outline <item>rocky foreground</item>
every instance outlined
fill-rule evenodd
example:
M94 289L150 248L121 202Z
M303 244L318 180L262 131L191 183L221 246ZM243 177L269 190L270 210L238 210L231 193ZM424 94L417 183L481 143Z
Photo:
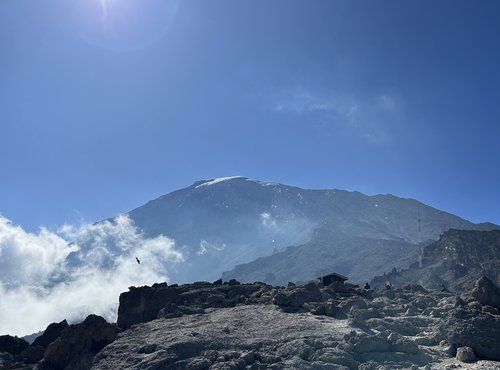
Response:
M151 287L132 288L120 296L118 324L108 324L102 318L92 315L79 325L53 324L31 346L16 337L0 336L0 369L75 370L86 369L187 369L191 370L216 369L484 369L500 369L500 290L489 280L482 277L468 295L461 298L447 292L429 291L418 285L388 290L366 290L347 284L322 285L314 282L301 286L274 287L262 283L240 284L236 281L182 285L155 284Z

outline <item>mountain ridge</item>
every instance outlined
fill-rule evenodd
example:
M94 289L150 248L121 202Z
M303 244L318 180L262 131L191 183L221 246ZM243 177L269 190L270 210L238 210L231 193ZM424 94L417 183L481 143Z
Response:
M392 272L372 278L371 285L375 287L383 287L385 280L390 280L396 285L400 286L408 284L419 284L429 288L439 289L442 285L447 289L458 292L471 289L474 282L482 276L486 276L493 281L496 285L500 285L500 274L497 269L500 264L500 230L481 231L473 230L460 230L450 229L441 235L439 239L424 247L419 261L412 264L406 269Z
M304 246L313 241L316 230L326 230L332 235L350 235L375 241L390 240L414 245L417 251L419 243L437 238L443 232L450 228L468 229L497 227L489 224L474 224L450 213L428 206L413 198L401 198L391 194L366 195L358 191L350 191L339 189L308 189L267 181L254 180L240 175L196 181L189 186L158 197L126 213L145 236L154 237L164 235L175 240L176 246L183 253L186 261L168 271L172 281L183 283L198 280L214 280L237 266L282 252L289 247ZM244 276L236 276L241 280L248 281ZM373 276L382 272L377 270ZM369 278L364 275L357 278Z

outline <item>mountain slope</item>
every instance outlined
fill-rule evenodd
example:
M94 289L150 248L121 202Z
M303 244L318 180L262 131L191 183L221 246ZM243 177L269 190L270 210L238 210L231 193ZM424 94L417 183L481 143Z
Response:
M382 287L386 279L390 279L394 285L399 286L410 284L420 284L430 288L440 288L443 283L447 289L458 292L471 289L475 281L484 276L490 278L496 285L500 285L500 230L483 231L465 230L452 230L444 233L439 239L424 248L421 258L421 263L415 263L407 269L400 271L394 271L384 276L377 276L372 282L373 287Z
M319 251L325 249L338 238L354 238L348 243L340 243L334 253L340 253L343 244L360 250L356 258L363 255L361 249L371 249L380 255L380 259L395 260L386 254L397 247L405 251L395 257L404 259L415 251L409 245L436 238L449 228L469 229L482 227L445 212L432 208L412 199L404 199L389 195L367 196L358 192L350 192L336 189L328 190L307 190L287 185L251 180L240 176L199 181L188 187L163 196L131 211L127 214L148 238L162 234L176 240L176 248L184 255L184 261L169 269L168 274L173 282L187 282L195 280L214 280L220 277L222 272L232 269L236 265L250 262L261 257L271 256L291 246L305 246L315 244ZM319 235L315 230L325 230L320 244L315 238ZM301 254L307 255L307 246ZM348 253L344 258L349 261ZM246 276L237 276L245 280ZM384 263L379 268L386 268Z
M237 279L244 282L259 281L280 285L285 285L288 281L299 282L304 282L328 273L336 272L350 277L350 282L361 284L372 279L378 272L391 270L395 262L400 266L408 266L417 259L419 249L416 245L403 240L379 239L360 237L323 229L316 230L310 241L304 244L292 247L271 256L263 257L249 263L238 265L231 271L222 274L223 280Z

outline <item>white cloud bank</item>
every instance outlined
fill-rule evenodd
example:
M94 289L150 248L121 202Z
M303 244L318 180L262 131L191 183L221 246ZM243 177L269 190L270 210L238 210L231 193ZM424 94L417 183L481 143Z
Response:
M0 334L25 335L44 329L49 323L64 320L79 321L92 312L101 315L109 321L115 321L119 294L132 285L138 286L168 280L167 269L184 260L183 254L177 250L173 240L161 235L154 238L146 238L127 216L120 216L113 220L79 227L65 225L55 233L42 227L38 234L29 233L0 215ZM141 264L136 263L135 256L140 259Z

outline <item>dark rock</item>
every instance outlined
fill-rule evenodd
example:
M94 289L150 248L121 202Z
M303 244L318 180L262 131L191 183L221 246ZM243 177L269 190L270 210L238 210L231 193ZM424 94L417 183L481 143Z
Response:
M457 348L453 345L448 345L443 348L443 353L450 357L455 357L457 352Z
M354 353L377 352L389 352L390 348L390 344L387 339L381 336L356 335L349 339L349 344L347 348Z
M38 337L33 341L32 346L41 346L47 348L49 344L58 338L63 330L69 326L66 320L64 320L58 323L52 323L47 327L42 335Z
M391 344L390 349L391 351L404 353L411 354L415 354L419 353L419 348L417 344L410 340L405 338L398 338L392 343Z
M333 317L337 317L341 311L339 307L338 306L338 301L332 300L328 300L327 302L323 302L319 303L316 307L311 308L310 311L312 314L319 315L323 315Z
M0 351L0 369L11 369L15 361L13 357L10 353Z
M308 302L317 302L321 300L322 294L316 282L312 282L307 284L302 287L298 287L294 289L284 290L274 296L273 300L273 304L280 306L282 308L286 308L297 309L301 307Z
M61 370L86 370L90 369L95 355L107 345L113 342L120 330L116 325L107 323L102 317L94 315L89 315L82 323L68 326L55 341L50 344L45 351L44 358L38 365L39 370L50 370L54 369Z
M249 365L253 364L256 360L256 354L254 351L250 351L246 353L244 353L241 357L241 359L244 360L247 365Z
M224 295L223 294L219 294L215 293L217 294L211 294L206 297L205 302L206 305L211 306L217 303L219 303L225 300L226 299Z
M491 280L484 276L477 281L475 286L471 293L471 298L472 298L483 305L488 305L496 308L500 308L500 290Z
M211 366L211 362L207 359L203 358L196 358L188 363L186 367L186 370L203 370L207 369Z
M119 304L117 324L121 329L126 329L135 324L150 321L157 318L158 312L167 304L175 302L175 299L180 293L176 286L172 285L168 287L157 288L147 287L137 288L121 294L119 298Z
M465 305L466 304L464 300L457 294L455 297L455 300L454 307L460 307Z
M164 282L160 283L155 283L151 286L154 288L161 288L166 287L168 286L167 282Z
M213 285L219 286L223 284L223 283L222 279L219 279L215 281L214 280Z
M481 307L482 313L489 313L493 315L500 315L500 310L491 306L487 305L485 305Z
M442 290L444 286L446 291L442 294L450 294L449 291L456 292L463 292L472 290L476 281L483 276L487 276L500 287L500 275L498 275L498 268L500 261L500 230L495 230L488 231L468 230L457 230L451 229L441 235L439 240L423 246L420 257L420 262L412 265L407 270L399 271L397 275L377 276L371 283L372 287L381 288L385 280L390 279L395 286L403 286L407 284L424 283L426 288Z
M418 284L410 284L406 286L405 285L404 290L408 290L412 292L419 293L428 293L428 291L420 285Z
M29 364L34 364L38 362L42 359L44 355L45 349L43 346L39 345L31 345L31 346L21 353L21 355L17 358L19 358L21 362Z
M121 294L117 323L120 328L126 329L135 324L151 321L157 318L180 317L177 307L196 307L198 311L189 313L184 310L183 314L203 313L199 308L214 308L233 307L238 304L261 303L265 301L270 302L271 296L261 296L272 288L262 283L250 284L241 284L234 280L229 284L221 285L204 282L200 282L178 286L174 285L153 288L145 286Z
M476 361L476 357L472 348L470 347L461 347L457 349L456 358L458 360L462 362L469 363Z
M338 282L333 282L333 283L327 286L327 291L330 290L328 291L339 293L345 293L349 291L349 286L346 284Z
M184 313L179 309L177 305L172 303L168 303L165 307L160 310L157 315L157 318L163 318L167 319L184 316L183 315Z
M152 343L154 344L149 344L141 347L140 349L139 347L138 353L145 354L150 354L156 351L157 349L157 344L156 344Z
M457 347L471 347L479 358L500 361L500 316L496 316L488 314L483 314L480 310L463 309L455 309L455 313L448 318L442 325L447 341Z
M357 309L353 308L350 312L349 315L351 319L352 324L359 327L359 326L363 327L366 325L366 321L373 318L380 318L381 314L379 310L375 308L363 309Z
M0 353L5 352L15 356L19 354L23 351L29 347L29 343L23 339L16 336L2 335L0 338Z
M185 315L202 314L206 311L200 307L194 307L172 304L174 303L169 303L162 309L158 312L157 318L164 318L168 319L178 317Z
M228 284L229 286L240 285L240 282L235 279L232 279L228 281Z

